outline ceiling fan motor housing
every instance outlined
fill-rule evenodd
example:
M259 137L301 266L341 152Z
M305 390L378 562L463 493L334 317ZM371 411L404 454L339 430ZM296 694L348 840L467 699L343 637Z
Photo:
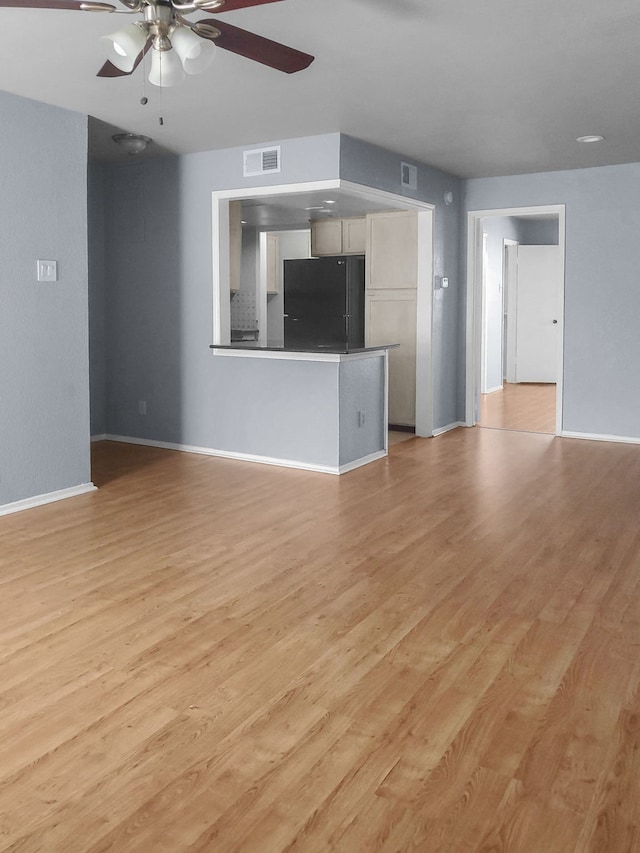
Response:
M157 50L164 51L171 49L171 43L169 39L169 33L171 28L176 22L175 13L170 3L164 2L155 2L146 4L144 11L144 19L147 30L153 37L153 48Z

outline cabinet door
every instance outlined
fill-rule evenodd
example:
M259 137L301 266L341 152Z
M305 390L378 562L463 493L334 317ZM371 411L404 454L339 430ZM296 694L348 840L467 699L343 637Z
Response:
M313 256L334 255L338 255L342 254L342 220L336 219L324 220L311 223L311 252Z
M399 349L389 350L389 423L395 425L415 426L416 346L416 291L403 290L369 291L366 297L366 346L400 343Z
M417 214L413 212L399 211L367 214L367 289L417 289L417 259L418 241Z
M354 217L342 219L342 248L343 254L365 254L366 248L366 217Z
M280 290L279 238L273 234L267 234L267 294L277 294Z

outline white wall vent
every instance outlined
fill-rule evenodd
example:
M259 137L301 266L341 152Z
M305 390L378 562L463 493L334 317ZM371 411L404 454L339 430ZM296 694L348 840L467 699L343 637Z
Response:
M276 146L269 148L248 150L243 153L243 176L247 177L280 172L280 146Z
M417 166L405 162L401 162L401 187L417 191Z

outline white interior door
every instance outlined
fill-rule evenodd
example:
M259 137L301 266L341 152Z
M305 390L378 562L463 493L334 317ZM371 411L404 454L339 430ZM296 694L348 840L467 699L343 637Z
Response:
M516 382L539 382L554 383L558 381L558 347L560 327L558 321L563 275L563 256L560 246L520 246L518 251L517 315L516 326Z

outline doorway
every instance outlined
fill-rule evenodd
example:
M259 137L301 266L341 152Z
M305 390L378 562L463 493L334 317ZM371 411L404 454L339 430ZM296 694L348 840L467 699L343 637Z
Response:
M564 206L504 209L470 212L468 220L468 298L467 305L466 424L490 428L561 434L562 415L564 255L565 249Z

